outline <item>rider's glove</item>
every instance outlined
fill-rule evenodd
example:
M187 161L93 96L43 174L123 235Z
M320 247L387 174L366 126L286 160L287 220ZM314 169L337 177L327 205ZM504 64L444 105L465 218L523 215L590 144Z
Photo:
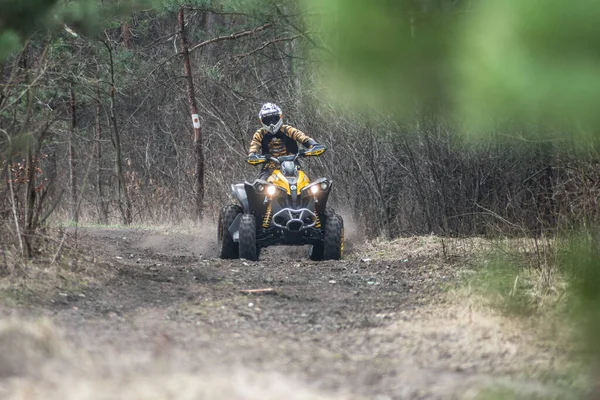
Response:
M304 143L304 147L305 146L309 148L313 148L312 147L318 144L315 140L311 139L309 139Z
M265 157L261 155L259 155L255 153L250 153L246 160L249 163L254 165L257 164L265 162Z

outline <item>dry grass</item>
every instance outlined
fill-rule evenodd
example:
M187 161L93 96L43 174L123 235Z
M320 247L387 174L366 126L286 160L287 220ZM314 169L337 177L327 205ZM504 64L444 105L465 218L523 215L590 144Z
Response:
M398 238L393 240L381 239L377 239L355 246L354 255L360 258L370 258L384 260L397 260L417 258L422 258L434 261L448 261L446 262L458 261L464 263L475 258L480 258L490 253L493 247L492 242L482 238L445 238L438 236L429 235L425 236L415 236L404 238Z
M29 322L16 319L8 319L0 322L0 378L4 378L32 374L38 372L41 365L51 359L65 354L65 347L54 327L48 320L42 320L35 322Z
M221 400L317 400L358 399L348 393L344 396L324 395L282 375L274 374L257 374L250 371L239 370L220 373L178 373L129 376L121 378L106 379L90 376L55 376L43 382L23 381L15 384L13 394L7 400L117 400L196 400L202 399Z
M33 302L44 301L60 292L69 292L80 291L91 284L104 282L114 276L115 268L110 262L106 262L100 257L94 256L88 247L83 247L72 235L68 234L63 242L63 232L54 231L40 241L35 257L30 259L24 258L14 246L4 248L0 257L0 264L4 264L0 278L0 300L7 305L27 305Z
M180 400L211 399L268 400L272 399L315 400L358 399L347 392L343 395L326 395L291 378L275 373L256 373L239 366L232 366L226 370L213 368L196 371L181 368L174 354L128 353L110 351L100 354L81 351L69 346L54 326L48 320L30 321L11 319L0 322L0 398L11 400L160 400L176 399ZM164 362L170 358L172 362Z
M553 308L560 301L567 288L567 282L559 266L561 253L560 249L564 247L562 241L555 237L545 238L503 238L489 239L477 237L467 238L446 238L432 235L393 239L395 240L376 239L355 247L353 256L362 259L398 260L420 258L432 263L453 267L459 276L464 275L467 288L478 286L496 298L512 300L519 298L535 308L548 306Z

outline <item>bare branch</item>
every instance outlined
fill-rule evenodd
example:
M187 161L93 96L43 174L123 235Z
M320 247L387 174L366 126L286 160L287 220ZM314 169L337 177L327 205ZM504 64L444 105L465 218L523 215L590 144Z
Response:
M262 45L255 49L247 53L240 54L233 57L234 58L239 61L241 59L247 57L260 51L264 49L268 46L279 42L288 41L292 41L303 35L300 35L300 34L295 36L287 38L279 38L266 42Z
M268 23L256 28L248 30L225 36L218 37L202 42L191 47L189 50L191 52L197 49L216 42L228 40L232 40L251 35L264 30L274 25L272 23Z
M237 39L243 37L248 36L253 34L264 30L273 25L273 23L269 23L253 29L240 32L226 36L222 36L205 41L193 46L189 49L189 53L197 49L205 46L209 44L215 43L220 41ZM183 53L181 52L176 52L176 53L164 60L160 63L148 74L148 77L152 76L155 72L175 57Z
M248 13L229 11L218 11L213 9L201 8L190 7L186 7L186 9L193 11L197 11L206 13L210 13L218 15L237 16L246 16L250 15Z

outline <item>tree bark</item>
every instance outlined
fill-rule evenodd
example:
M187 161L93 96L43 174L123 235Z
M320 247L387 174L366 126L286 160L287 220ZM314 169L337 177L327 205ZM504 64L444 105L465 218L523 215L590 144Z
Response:
M129 225L132 221L132 205L128 193L123 173L122 162L122 153L119 129L115 111L115 98L116 92L114 70L114 62L112 48L108 39L105 43L109 53L110 71L110 120L113 128L115 149L116 153L115 162L115 171L117 176L119 203L119 208L121 212L123 225Z
M27 179L25 194L25 220L24 239L27 257L31 258L33 254L33 250L32 243L34 231L34 207L36 198L35 183L35 167L33 151L34 142L33 135L30 134L28 138L27 149L26 167ZM27 111L25 120L23 124L23 131L28 132L30 128L31 106L33 103L33 93L31 88L27 92ZM28 86L30 83L29 59L23 49L23 68L25 72L25 82Z
M99 79L96 85L96 118L95 122L96 128L96 150L95 154L97 171L96 176L96 184L98 199L99 215L100 223L104 224L108 224L108 211L104 197L102 177L102 148L101 143L102 137L101 114L101 101Z
M76 166L74 144L74 137L77 126L76 101L73 84L70 84L70 97L71 119L71 129L69 130L68 143L69 173L70 177L71 205L70 209L71 213L71 222L78 223L77 198Z
M189 54L189 46L186 35L184 9L183 7L179 9L178 16L179 32L184 62L184 69L187 85L188 100L193 123L194 134L193 145L196 158L195 169L194 191L195 209L195 216L196 222L200 222L203 216L204 182L204 159L202 137L195 94L191 64Z

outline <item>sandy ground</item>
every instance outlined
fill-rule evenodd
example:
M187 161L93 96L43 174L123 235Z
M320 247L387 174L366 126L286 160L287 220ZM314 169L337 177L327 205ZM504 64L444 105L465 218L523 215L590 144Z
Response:
M420 237L398 242L393 252L378 253L376 247L360 247L355 241L344 261L318 263L307 260L305 248L278 248L265 250L259 262L215 260L214 226L207 226L198 231L80 228L77 232L83 259L97 267L98 279L86 284L57 286L46 296L39 296L17 304L0 304L0 398L5 399L452 399L498 398L489 394L498 391L525 398L564 398L569 394L553 375L563 361L550 344L544 344L514 321L447 294L460 269L460 257L448 257L447 250ZM247 295L240 290L272 288L272 293Z

